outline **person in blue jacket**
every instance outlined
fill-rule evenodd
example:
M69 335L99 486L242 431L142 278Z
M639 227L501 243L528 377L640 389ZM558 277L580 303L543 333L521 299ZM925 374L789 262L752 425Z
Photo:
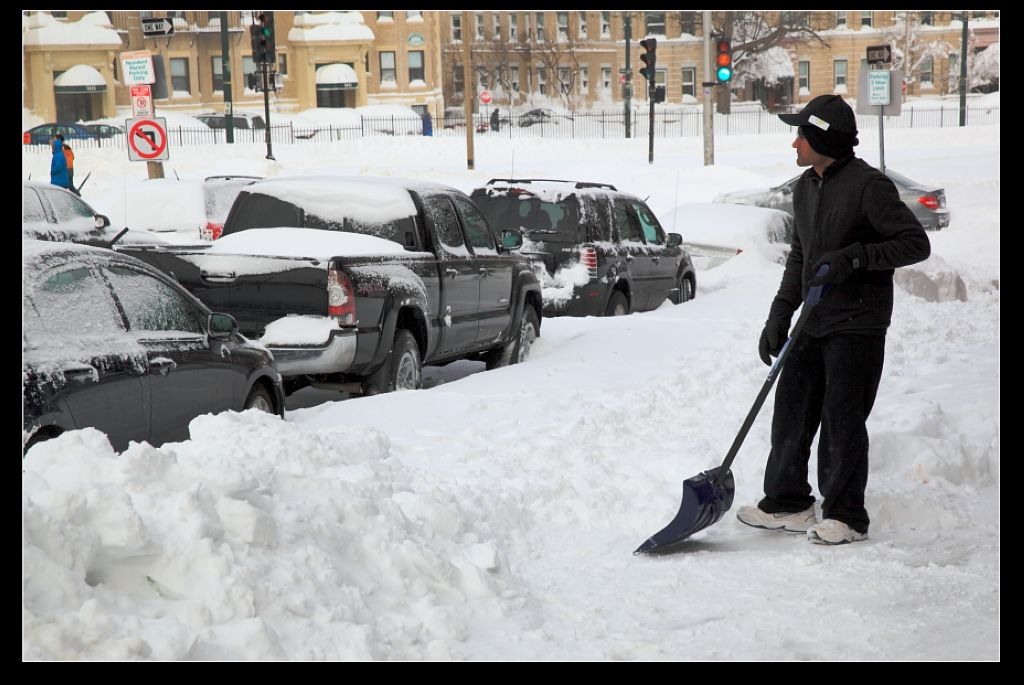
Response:
M63 141L54 136L51 140L52 154L50 177L51 175L51 184L67 189L69 185L69 181L67 163L63 150Z

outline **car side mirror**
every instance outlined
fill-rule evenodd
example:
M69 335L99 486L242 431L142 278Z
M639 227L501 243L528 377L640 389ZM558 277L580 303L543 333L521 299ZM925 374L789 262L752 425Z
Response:
M501 232L501 247L508 251L520 248L523 244L523 237L521 232L511 229L507 229Z
M676 247L681 245L683 241L681 234L669 232L667 236L668 238L668 247Z
M237 332L238 326L236 321L233 316L221 313L210 313L208 321L209 336L218 340L228 340Z
M109 218L104 215L98 214L94 216L95 228L100 229L110 226L110 222Z

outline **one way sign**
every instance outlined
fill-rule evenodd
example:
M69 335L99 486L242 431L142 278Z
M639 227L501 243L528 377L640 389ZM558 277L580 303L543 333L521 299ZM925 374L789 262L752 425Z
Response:
M869 64L874 64L891 63L891 59L892 53L890 45L884 45L868 46L866 60Z
M142 20L142 30L145 37L151 37L168 35L173 35L174 31L173 24L171 20L167 18L148 18Z

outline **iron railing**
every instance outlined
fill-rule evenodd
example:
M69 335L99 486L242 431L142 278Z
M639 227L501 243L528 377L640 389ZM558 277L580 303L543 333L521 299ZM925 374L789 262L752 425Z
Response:
M489 117L484 114L473 115L475 133L490 138L620 139L625 137L625 114L618 112L581 112L541 116L521 114L502 115L498 129L491 130ZM274 124L272 115L271 137L274 144L351 140L375 136L424 135L426 121L418 117L361 117L358 123L298 126L291 123ZM792 128L780 120L777 115L762 111L736 111L728 115L715 114L714 135L749 135L792 132ZM888 129L923 127L954 127L959 125L959 110L956 106L937 109L906 109L899 117L885 117L884 125ZM702 116L700 110L655 112L655 137L674 138L697 137L702 136ZM206 145L226 142L226 130L169 126L168 132L169 144L174 147L188 145ZM465 118L460 116L433 121L426 127L434 137L461 137L465 135ZM999 125L999 107L975 106L967 110L967 125ZM126 147L125 135L121 134L109 138L73 139L66 142L74 148ZM236 143L265 143L266 130L262 129L236 128L233 134ZM649 113L639 108L632 115L632 136L639 139L648 135ZM864 131L877 129L877 116L858 115L858 127ZM50 152L48 144L24 145L27 151Z

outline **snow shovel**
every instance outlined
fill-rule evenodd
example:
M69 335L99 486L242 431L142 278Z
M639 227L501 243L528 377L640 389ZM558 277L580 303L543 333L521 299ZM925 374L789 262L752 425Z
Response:
M730 467L751 426L781 370L793 341L800 333L810 313L830 286L826 284L810 288L798 320L771 369L765 382L721 466L705 471L683 482L682 503L674 519L665 527L649 538L635 550L633 554L662 554L674 551L690 536L719 521L732 505L735 491L735 483ZM816 276L827 274L828 264L820 266Z

